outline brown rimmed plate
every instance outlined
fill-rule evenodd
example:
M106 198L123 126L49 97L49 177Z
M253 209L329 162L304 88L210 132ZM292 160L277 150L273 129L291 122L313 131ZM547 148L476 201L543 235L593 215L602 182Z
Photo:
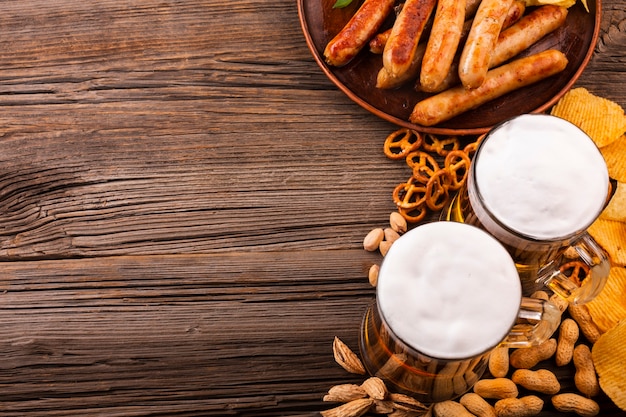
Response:
M579 0L569 10L565 25L542 39L519 56L529 55L547 49L557 49L565 53L569 61L564 71L535 84L512 92L472 110L440 124L428 127L409 123L408 118L415 104L430 95L415 90L413 81L396 90L382 90L375 87L377 74L382 65L382 56L370 53L366 46L349 64L339 68L325 64L323 53L325 46L344 26L361 2L357 0L344 9L332 9L335 0L297 0L299 17L306 40L315 60L331 81L352 100L372 113L399 126L433 134L460 135L481 134L500 122L520 114L546 111L575 83L590 60L598 37L601 17L601 0L588 0L589 13Z

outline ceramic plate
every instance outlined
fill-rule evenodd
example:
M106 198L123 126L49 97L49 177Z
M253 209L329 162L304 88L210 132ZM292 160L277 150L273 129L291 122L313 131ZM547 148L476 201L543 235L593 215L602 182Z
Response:
M409 123L408 118L416 102L428 97L427 93L415 91L413 81L397 90L382 90L375 87L377 73L382 66L382 58L365 48L348 64L339 68L327 65L323 58L323 50L331 38L342 29L361 2L357 0L345 9L332 9L335 0L297 0L300 20L307 43L317 63L332 82L356 103L376 115L397 125L428 133L439 134L482 134L497 123L519 114L544 111L553 105L576 81L591 58L598 37L600 22L600 0L588 0L589 13L578 0L569 10L565 25L545 37L519 56L523 56L547 49L557 49L566 54L569 62L564 71L535 84L510 93L438 125L428 127Z

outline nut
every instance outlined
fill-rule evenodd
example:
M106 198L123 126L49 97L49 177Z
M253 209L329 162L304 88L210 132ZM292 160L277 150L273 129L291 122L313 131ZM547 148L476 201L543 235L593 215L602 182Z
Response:
M434 412L437 417L476 417L466 409L463 405L458 402L448 400L441 402L435 403L433 408Z
M536 346L525 348L519 348L512 352L509 359L511 366L518 369L522 368L527 369L533 367L542 361L550 358L555 353L557 345L556 339L552 338Z
M592 417L598 415L600 410L599 405L594 401L574 393L564 393L553 396L551 400L553 405L558 411L565 412L574 412L582 417Z
M389 393L389 400L392 401L394 407L398 410L417 412L422 412L428 409L424 404L409 396L404 394L398 393Z
M333 344L333 350L335 361L343 368L347 371L351 373L362 375L366 373L365 369L362 363L356 354L343 342L339 338L335 336Z
M379 248L380 243L384 240L384 230L381 228L375 228L370 231L365 237L363 243L364 250L372 252L375 251Z
M324 417L359 417L366 413L371 407L374 403L374 400L370 398L364 398L360 399L357 399L328 410L322 411L319 413Z
M561 297L555 294L553 294L550 298L549 300L555 305L556 305L561 312L562 314L568 308L569 304L569 302Z
M576 370L574 378L576 388L583 394L589 397L592 397L598 394L600 389L592 358L591 350L587 345L581 344L574 349L573 356L573 360Z
M498 417L527 417L534 416L540 413L543 408L544 402L538 396L530 395L520 398L508 398L497 401L494 408Z
M374 287L378 286L377 285L378 277L380 269L380 266L376 264L373 264L370 268L368 272L368 280L370 284Z
M498 347L492 351L490 355L488 365L489 371L493 377L497 378L506 376L509 370L509 347Z
M392 243L399 239L400 235L396 231L389 227L384 229L384 240L388 241Z
M367 394L359 385L353 384L340 384L330 388L327 394L323 397L323 401L330 402L343 402L343 403L352 401L356 399L365 398Z
M386 386L384 382L380 378L376 377L370 377L361 384L361 388L366 392L368 396L376 400L383 400L387 397L388 391Z
M459 401L467 410L473 414L478 417L497 417L494 407L479 395L475 393L467 393L461 397Z
M483 379L478 381L474 386L474 392L484 398L495 399L499 399L517 397L518 391L516 384L512 380L505 378L496 378L494 379Z
M388 252L390 247L392 246L392 242L387 241L383 240L384 241L380 242L379 247L380 253L384 256L386 256L387 252Z
M401 235L407 231L407 222L405 218L398 212L390 212L389 222L392 229Z
M542 290L538 290L531 294L530 298L538 299L546 301L548 301L550 297L549 297L548 293Z
M546 394L557 394L560 390L560 384L555 374L546 369L541 369L534 371L526 369L518 369L513 374L511 378L513 382L531 391L534 391Z
M559 335L555 356L556 366L563 366L567 364L571 361L575 344L579 336L579 329L577 324L573 319L567 318L562 321L560 326Z
M602 334L597 326L592 320L590 313L585 305L570 305L568 308L571 317L578 323L580 330L583 334L591 343L595 343Z

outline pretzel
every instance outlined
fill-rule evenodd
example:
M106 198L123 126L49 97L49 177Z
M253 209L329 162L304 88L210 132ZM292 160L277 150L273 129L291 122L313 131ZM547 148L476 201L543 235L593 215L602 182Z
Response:
M465 151L455 150L447 154L444 163L444 169L450 174L449 189L454 190L460 189L465 182L470 169L471 159Z
M447 204L449 196L448 190L451 176L445 168L437 171L431 176L426 185L425 201L428 208L435 211L440 210Z
M383 149L386 156L391 159L401 159L406 157L412 151L419 149L423 142L423 136L419 132L405 128L400 129L388 135L384 143Z
M427 183L429 179L434 173L440 169L440 168L436 160L428 153L419 150L409 153L406 157L406 163L413 171L413 177L417 180L425 184Z
M485 135L478 137L476 141L467 145L461 151L459 138L455 136L440 138L431 134L424 135L410 129L402 128L389 135L385 140L384 149L385 155L392 159L400 159L404 157L407 164L412 170L412 176L406 181L396 186L393 191L392 198L397 207L399 212L407 222L415 223L424 219L430 210L435 211L441 210L449 202L450 190L459 190L465 182L468 174L471 162L470 155L475 152L479 143ZM444 165L441 169L439 164L433 155L428 152L434 152L438 155L444 157Z
M573 282L577 285L580 286L583 280L588 276L590 269L588 265L583 262L579 261L572 261L562 265L560 268L560 272L567 277Z
M440 138L432 134L427 134L424 139L422 147L425 150L429 152L434 152L441 156L445 156L451 151L458 150L460 147L460 143L458 137L454 136L450 136L446 138Z
M392 194L393 200L398 207L404 209L412 209L419 206L423 206L426 200L426 186L418 182L417 185L415 178L411 177L407 182L399 184L394 190Z
M484 138L487 134L483 134L476 139L476 141L470 143L465 146L463 150L467 155L471 157L476 152L477 148L480 143Z
M419 222L425 218L428 210L426 206L423 203L422 205L410 209L398 208L399 213L408 221L406 222L415 223Z

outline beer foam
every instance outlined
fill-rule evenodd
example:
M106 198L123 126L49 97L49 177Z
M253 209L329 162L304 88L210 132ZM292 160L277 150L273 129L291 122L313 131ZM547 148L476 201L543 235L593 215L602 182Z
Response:
M580 129L568 121L549 115L529 114L514 118L495 128L488 136L475 157L475 183L484 205L504 226L528 237L544 240L552 240L568 237L587 228L596 218L604 206L607 196L609 179L606 164L599 150L590 138Z
M381 315L394 334L412 348L433 358L446 359L466 359L488 351L506 337L517 316L521 300L521 287L517 271L511 257L501 244L485 232L473 226L454 222L435 222L419 226L406 233L392 245L381 266L377 287L377 301Z

